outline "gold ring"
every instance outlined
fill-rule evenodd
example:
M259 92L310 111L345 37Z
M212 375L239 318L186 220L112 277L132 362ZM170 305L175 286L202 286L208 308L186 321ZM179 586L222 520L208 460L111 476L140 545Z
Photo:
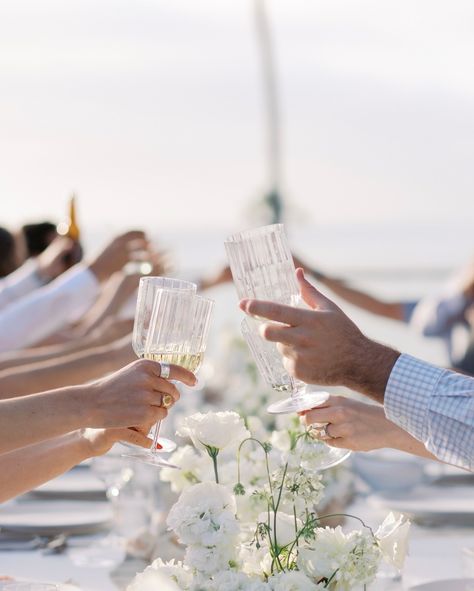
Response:
M167 408L171 407L173 404L174 400L172 396L168 394L164 394L162 398L162 407Z

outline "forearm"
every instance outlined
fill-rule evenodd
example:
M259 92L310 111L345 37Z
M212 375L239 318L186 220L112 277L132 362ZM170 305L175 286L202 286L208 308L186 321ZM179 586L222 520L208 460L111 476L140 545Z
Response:
M82 437L79 430L59 437L0 455L0 503L33 489L40 485L65 472L91 455L88 444Z
M0 401L0 454L60 436L86 426L93 426L91 397L93 392L82 387L75 386L17 398Z
M408 433L393 423L391 423L390 430L391 431L390 438L390 447L415 455L425 458L436 460L439 459L428 451L422 442L416 439Z
M77 385L98 378L123 366L134 359L131 348L108 346L103 346L63 357L59 359L54 359L0 372L0 399L18 397L68 385Z
M404 319L403 306L398 302L386 302L368 294L348 286L344 281L332 278L326 276L322 276L320 281L334 293L349 303L377 315L401 321Z
M380 344L363 337L353 349L353 358L348 360L344 376L341 381L344 386L357 391L382 404L383 404L386 387L393 368L397 360L401 356L399 352Z
M52 345L42 346L30 349L10 352L0 355L0 372L7 370L50 360L58 358L101 345L96 338L88 337L81 337L65 343Z

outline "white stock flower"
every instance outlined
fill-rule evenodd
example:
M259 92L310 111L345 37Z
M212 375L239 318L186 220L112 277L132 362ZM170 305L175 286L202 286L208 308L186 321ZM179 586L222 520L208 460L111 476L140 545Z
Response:
M290 571L279 573L271 577L268 582L271 591L316 591L323 590L323 585L317 584L310 580L304 573L297 571Z
M171 561L167 563L163 562L161 559L157 559L141 573L138 574L127 588L127 591L155 591L159 589L163 591L181 591L188 590L192 582L192 576L189 570L180 562Z
M278 511L276 517L276 537L278 545L281 548L290 544L296 540L297 532L296 534L295 526L298 530L302 527L302 523L298 518L296 521L296 526L294 516ZM258 521L265 524L270 527L270 534L273 541L274 535L274 513L273 511L261 513L258 518Z
M237 447L242 441L250 436L249 431L245 428L245 424L243 420L237 413L230 411L220 412L196 413L184 419L177 433L183 437L190 437L195 447L202 449L206 447L214 448L221 450L231 445Z
M199 544L206 546L213 546L227 543L239 533L239 524L236 518L236 506L234 497L224 486L209 482L203 482L186 489L170 510L167 520L167 526L176 533L180 541L186 545Z
M410 525L410 521L405 518L402 514L390 512L376 532L375 535L377 539L384 558L390 563L398 569L402 569L408 550L408 540Z
M298 555L298 566L309 576L315 580L323 578L331 578L337 591L348 591L355 586L371 582L375 576L380 559L381 553L372 536L358 531L353 531L348 534L344 534L340 526L334 529L328 528L319 528L315 530L316 539L311 542L311 548L300 548Z

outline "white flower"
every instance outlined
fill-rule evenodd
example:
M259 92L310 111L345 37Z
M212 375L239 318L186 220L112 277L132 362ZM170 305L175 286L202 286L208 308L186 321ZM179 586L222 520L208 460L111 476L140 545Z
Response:
M239 525L235 515L236 511L235 499L225 487L211 482L205 482L193 486L183 492L178 500L170 510L167 521L168 527L174 531L181 542L188 545L199 544L206 546L215 546L219 544L225 544L239 533Z
M302 526L301 520L297 519L295 525L295 520L294 516L278 511L276 518L276 537L278 545L281 548L290 544L296 540L297 533L296 532L295 527L299 530ZM273 541L274 533L274 512L266 512L260 514L258 518L259 522L270 526L270 534Z
M277 449L284 452L289 452L291 448L291 438L288 430L277 430L272 432L270 440L270 443Z
M216 591L264 591L269 588L265 584L258 580L252 579L248 576L242 573L231 570L218 573L213 576L213 581Z
M241 569L246 575L262 577L264 575L271 575L272 558L269 552L268 546L263 544L258 548L256 548L255 544L241 544L239 551L239 562L242 566Z
M251 436L258 440L262 442L262 443L268 440L269 435L262 421L259 417L255 416L248 416L246 420L248 429L250 432Z
M309 576L315 580L323 578L332 578L335 587L341 591L349 591L353 586L370 583L375 576L380 559L381 553L372 536L358 531L353 531L348 534L344 534L340 526L334 529L328 528L317 528L315 532L316 538L311 543L311 548L300 548L298 555L298 566Z
M186 418L182 423L177 435L184 437L190 437L196 447L201 449L207 447L215 448L221 450L231 445L238 446L242 441L250 436L249 431L245 428L245 424L242 418L235 412L228 411L224 412L219 412L197 413Z
M268 581L271 591L318 591L324 588L322 584L320 585L315 583L308 578L304 573L296 571L290 571L277 574L271 577Z
M204 459L207 466L209 462L207 458L202 458L191 445L186 445L179 448L170 456L169 461L178 466L180 470L164 467L160 471L160 479L165 482L170 482L171 490L176 493L179 493L200 481L200 465ZM209 476L212 474L209 471Z
M235 559L236 552L236 548L235 544L231 545L225 544L220 544L217 546L208 547L196 544L187 547L184 560L184 564L194 571L207 575L211 575L222 570L229 568L229 563Z
M408 550L408 538L410 526L410 521L406 519L402 514L390 512L375 534L384 558L390 563L398 569L402 569Z
M155 591L159 589L163 591L179 591L188 589L192 582L192 576L190 572L182 563L173 561L165 563L160 559L157 559L141 573L136 576L132 582L127 588L127 591Z

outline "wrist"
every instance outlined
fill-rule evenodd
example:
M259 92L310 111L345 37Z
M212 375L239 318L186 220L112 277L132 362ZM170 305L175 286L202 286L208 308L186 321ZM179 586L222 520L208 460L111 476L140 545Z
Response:
M103 265L101 264L100 259L96 259L95 261L91 262L88 266L89 271L94 275L98 282L102 282L103 281L107 278L107 274L105 269Z
M383 404L384 395L387 383L392 370L400 354L400 353L386 346L375 342L362 335L362 339L354 349L354 354L348 365L347 377L345 386L360 392Z

